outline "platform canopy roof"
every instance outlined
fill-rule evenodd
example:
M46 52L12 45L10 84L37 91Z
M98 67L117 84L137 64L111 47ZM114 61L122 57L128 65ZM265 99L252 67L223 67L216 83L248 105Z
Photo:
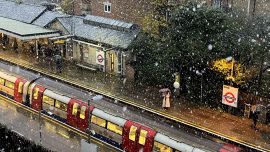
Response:
M36 25L29 24L14 20L5 18L4 17L0 17L0 33L3 33L12 37L19 38L17 39L24 40L29 40L33 39L46 38L58 36L60 35L59 31L54 30L50 30L45 28L40 27Z

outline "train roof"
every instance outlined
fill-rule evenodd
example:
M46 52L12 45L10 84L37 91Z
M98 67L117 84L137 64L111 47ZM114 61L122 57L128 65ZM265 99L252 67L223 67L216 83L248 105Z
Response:
M172 148L180 151L191 152L204 152L204 150L199 149L190 145L180 142L177 141L167 136L160 133L157 133L154 139L158 142L166 145Z
M69 102L71 98L67 97L64 95L58 94L48 89L47 88L44 92L44 96L45 95L52 98L62 102L68 104L68 102Z
M93 97L93 96L89 94L90 93L86 91L81 89L75 88L73 86L59 82L60 81L50 79L50 78L43 77L43 78L36 80L36 83L41 85L50 90L53 90L53 92L64 95L71 98L75 98L81 100L85 102Z
M125 123L127 120L124 119L120 117L115 116L111 114L105 112L97 108L94 108L93 112L91 113L101 118L111 122L122 127L123 127Z
M20 77L26 80L30 81L35 79L41 76L35 73L31 72L30 72L21 68L18 66L9 65L9 64L2 62L0 62L0 67L1 71L5 72L3 73L7 73L11 74L16 77Z
M17 79L15 76L8 74L4 72L0 71L0 77L9 81L15 83L15 82Z

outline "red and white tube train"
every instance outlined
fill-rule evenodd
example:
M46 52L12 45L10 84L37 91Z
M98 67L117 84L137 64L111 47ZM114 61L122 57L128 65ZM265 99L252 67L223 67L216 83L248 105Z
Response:
M71 89L62 87L60 83L56 85L52 83L51 86L47 79L37 76L33 78L27 77L22 74L6 71L0 71L0 93L12 99L16 102L29 106L31 108L53 117L67 124L85 132L88 127L89 121L91 122L91 127L96 133L92 135L128 152L150 152L154 151L161 152L203 152L204 150L178 141L158 132L151 128L136 122L110 114L93 106L88 106L86 101L78 100ZM220 151L224 152L228 151L240 151L240 148L225 148L225 145L214 151ZM80 97L84 95L81 93Z

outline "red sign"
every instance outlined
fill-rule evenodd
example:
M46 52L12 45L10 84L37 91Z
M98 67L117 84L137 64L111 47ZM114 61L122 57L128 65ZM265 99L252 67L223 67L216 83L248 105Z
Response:
M236 99L233 94L234 93L228 92L224 95L225 100L229 103L233 103Z
M97 57L98 62L101 63L103 62L104 58L103 59L102 55L99 54Z

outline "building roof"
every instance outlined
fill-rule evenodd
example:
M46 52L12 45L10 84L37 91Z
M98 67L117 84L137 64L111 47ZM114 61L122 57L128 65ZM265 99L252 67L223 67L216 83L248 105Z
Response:
M45 11L46 11L46 7L43 6L33 5L21 3L11 2L13 1L0 0L0 16L3 17L8 18L19 21L27 23L31 23Z
M46 12L42 14L42 15L33 22L34 25L37 25L43 27L47 26L48 24L58 17L62 17L67 16L67 15L59 13L59 12L50 11L46 11Z
M25 40L42 38L49 37L59 36L60 35L58 31L46 29L35 25L29 24L14 20L5 18L4 17L0 17L0 32L10 36L15 37L21 40Z
M109 25L113 27L117 27L129 29L133 26L135 25L131 23L127 23L122 21L109 18L100 17L100 16L87 15L84 19L90 21L92 21L94 23L99 23L100 25L104 24L105 25Z
M96 25L86 24L84 23L84 19L85 18L76 16L74 17L69 17L57 18L57 20L71 33L69 34L74 34L76 37L86 39L93 41L98 42L125 49L129 46L131 42L135 39L137 35L139 30L137 29L131 29L127 31L119 30L108 28L103 27ZM73 27L75 27L73 33L71 30L72 24L74 24Z

